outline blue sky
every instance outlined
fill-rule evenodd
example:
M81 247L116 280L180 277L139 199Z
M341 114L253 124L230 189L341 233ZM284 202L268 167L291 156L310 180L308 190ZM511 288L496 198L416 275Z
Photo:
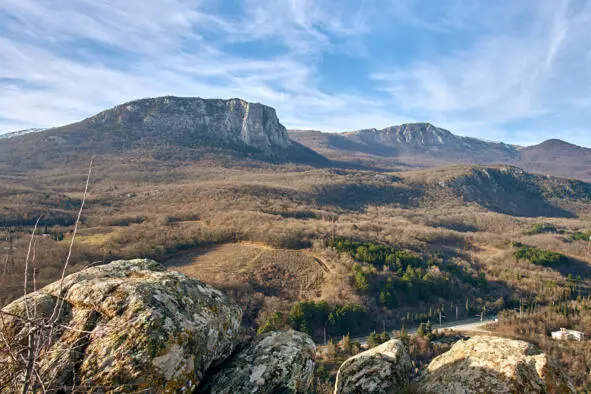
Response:
M1 0L0 5L0 131L9 131L32 127L56 126L79 120L114 105L139 98L166 95L224 98L239 97L276 107L281 122L289 128L307 128L334 131L386 126L413 121L427 121L458 134L519 144L531 144L556 137L591 148L591 1L583 0L445 0L358 0L354 1L292 0Z

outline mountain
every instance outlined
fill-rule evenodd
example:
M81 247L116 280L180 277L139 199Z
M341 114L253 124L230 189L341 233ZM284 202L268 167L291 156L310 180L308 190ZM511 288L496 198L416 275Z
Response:
M521 167L529 171L556 176L576 177L585 180L591 180L591 150L559 140L550 140L538 145L527 147L522 147L455 135L449 131L435 126L429 123L411 123L380 129L369 129L340 133L327 133L311 130L289 130L290 138L334 160L388 168L405 167L435 167L452 164L509 164Z
M19 166L46 166L51 163L66 163L74 157L85 157L86 161L90 155L120 155L139 150L160 160L179 158L198 158L212 152L251 157L264 160L316 163L327 162L320 155L289 139L286 129L279 121L273 108L257 103L250 103L240 99L229 100L173 97L162 97L138 100L123 104L76 123L40 132L0 140L0 164Z
M520 166L530 171L553 175L569 177L576 177L587 180L591 180L591 149L571 144L561 140L555 139L551 139L540 144L524 148L520 150Z
M11 138L20 136L32 133L34 133L46 130L45 128L33 128L29 129L21 130L0 134L0 139Z
M405 183L415 189L424 191L424 201L428 201L435 206L446 203L462 205L468 203L477 205L487 210L514 216L531 217L576 217L577 205L586 209L591 201L591 184L577 180L532 174L517 167L506 165L483 166L475 165L456 165L442 168L403 172Z
M398 158L416 164L437 162L442 164L447 163L494 163L501 160L506 162L515 159L519 154L515 147L501 143L483 141L475 138L458 136L445 129L436 127L429 123L412 123L380 129L368 129L338 134L332 134L315 131L290 131L290 138L329 156L366 155L372 155L384 159Z

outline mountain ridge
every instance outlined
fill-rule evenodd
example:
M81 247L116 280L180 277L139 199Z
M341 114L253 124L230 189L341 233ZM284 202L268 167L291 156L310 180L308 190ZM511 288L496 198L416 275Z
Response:
M32 162L34 166L41 167L52 161L67 162L71 156L78 154L118 155L129 151L140 150L155 155L160 159L179 157L187 159L196 159L210 153L229 154L239 157L250 157L265 161L290 161L314 164L327 163L326 159L313 151L289 139L286 129L279 121L274 108L258 103L251 103L241 99L204 99L196 97L163 96L136 100L121 104L77 122L47 130L0 140L0 163L23 167Z
M564 177L575 177L586 180L591 180L591 149L556 139L550 139L539 144L525 147L499 142L487 141L472 137L460 136L426 122L420 122L391 126L381 129L372 128L340 133L329 133L313 130L288 130L290 138L333 160L349 161L387 168L418 167L435 167L453 164L506 164L518 166L530 171Z
M318 165L346 166L393 169L432 167L456 164L506 164L518 166L537 173L591 180L591 149L555 139L551 139L537 145L523 147L466 136L461 136L427 122L417 122L391 126L381 129L372 128L336 133L308 130L304 131L288 130L280 123L274 108L258 103L251 103L239 98L225 99L205 99L197 97L164 96L130 101L100 112L78 122L45 130L32 129L1 136L0 141L0 166L43 168L53 161L66 163L74 156L107 155L116 156L129 151L141 150L140 155L158 159L202 160L206 155L215 161L228 154L235 158L228 161L230 165L236 160L252 158L256 161L289 162Z

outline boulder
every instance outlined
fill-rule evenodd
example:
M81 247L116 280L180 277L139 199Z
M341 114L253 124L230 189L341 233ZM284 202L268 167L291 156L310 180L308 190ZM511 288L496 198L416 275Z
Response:
M574 388L560 368L551 359L532 344L522 341L490 336L477 336L466 340L462 340L458 342L447 352L437 357L431 362L419 381L419 389L428 392L465 393L479 392L484 393L496 392L519 393L575 393Z
M51 341L39 357L39 373L46 386L72 391L72 385L80 392L166 392L191 391L199 384L206 370L229 356L235 350L242 311L219 291L199 281L166 269L155 261L143 259L118 261L84 270L66 277L62 286L56 282L24 298L18 299L4 308L5 312L26 317L26 304L30 312L36 309L36 322L47 322L54 311L57 319L53 329L39 328L38 335L46 335ZM0 322L0 330L6 332L9 338L19 341L25 336L26 327L22 320L4 316L4 323ZM61 287L63 305L56 308Z
M299 393L308 392L313 379L315 363L315 344L308 335L294 331L286 331L284 332L271 332L256 338L249 344L235 354L204 382L198 391L202 393L220 394L239 393Z
M386 393L395 392L407 385L412 366L410 358L401 340L394 339L361 353L346 360L338 370L335 387L335 394L346 393Z

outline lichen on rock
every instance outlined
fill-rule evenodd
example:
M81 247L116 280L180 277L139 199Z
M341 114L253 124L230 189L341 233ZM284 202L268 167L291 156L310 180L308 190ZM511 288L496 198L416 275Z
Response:
M356 393L386 393L395 392L406 386L409 380L409 375L412 367L411 361L403 344L400 340L394 339L361 353L346 360L341 366L338 371L335 387L335 394Z
M242 349L238 351L201 385L198 392L216 394L243 393L306 393L312 382L315 364L315 346L312 340L308 335L294 331L286 331L284 332L271 332L256 338Z
M424 372L419 381L419 389L425 392L470 393L488 393L499 392L527 394L532 393L575 393L574 388L568 378L556 363L532 344L522 341L490 336L477 336L465 341L459 341L447 352L435 358Z
M59 308L58 324L53 332L52 345L41 354L39 369L42 379L57 387L75 388L86 392L126 392L144 390L163 392L191 391L199 384L206 370L229 356L235 349L242 312L240 308L220 292L199 281L166 269L155 261L143 259L118 261L105 265L86 269L65 278L62 290L64 308ZM25 302L37 307L38 315L50 316L62 286L56 282L25 298L17 299L3 310L18 315L23 315ZM4 328L9 335L17 339L22 335L23 323L17 319L4 318Z

